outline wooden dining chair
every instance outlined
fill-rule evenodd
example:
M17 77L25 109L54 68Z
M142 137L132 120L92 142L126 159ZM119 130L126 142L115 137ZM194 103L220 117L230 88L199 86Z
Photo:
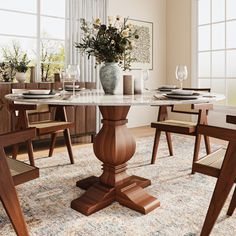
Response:
M7 158L4 151L4 148L20 142L26 142L31 139L35 137L36 133L35 128L30 128L25 130L21 131L4 134L0 136L0 199L6 212L8 215L15 231L18 236L27 236L29 235L24 217L22 213L15 186L39 177L39 169L31 166L22 162L15 160L11 158Z
M16 124L16 130L25 129L31 127L35 127L37 132L37 136L47 135L51 135L51 142L48 156L51 157L55 148L55 144L58 133L63 132L71 164L74 164L74 160L73 156L72 147L69 128L74 127L74 123L68 121L66 113L65 106L55 105L50 105L40 104L36 105L16 103L13 103L8 106L13 116L15 116ZM27 146L30 164L34 166L35 164L33 154L33 150L32 141L28 141ZM13 158L16 159L18 152L18 145L15 145L13 151ZM22 89L15 89L11 92L16 93L22 93ZM36 116L40 117L40 120L31 120L31 116ZM47 114L46 119L41 118Z
M217 178L217 181L215 187L208 210L203 226L201 233L201 236L208 236L210 233L221 211L233 185L236 181L236 130L217 127L211 126L199 125L197 129L197 139L200 139L200 135L205 135L223 140L228 141L228 145L226 149L222 148L198 160L197 162L193 163L193 171ZM230 216L232 215L236 207L236 188L235 188L228 210L227 215ZM227 116L226 122L236 124L236 116ZM198 149L200 145L198 141Z
M162 131L165 132L169 151L170 156L173 156L173 149L171 137L170 133L175 133L194 136L196 137L196 128L198 124L207 124L207 117L209 110L213 109L213 105L208 103L203 104L181 105L164 105L159 107L159 111L158 115L157 122L152 122L151 127L156 129L155 134L153 147L151 164L155 164L160 137ZM184 114L193 115L197 117L197 121L195 122L175 120L173 119L168 119L168 107L170 107L170 112ZM211 152L209 139L206 135L204 138L207 155ZM194 163L198 158L199 152L199 148L198 150L195 142L195 145L193 159ZM210 92L210 88L191 88L191 90L199 91L204 92ZM190 90L190 88L183 88L187 90ZM196 138L195 141L196 143Z

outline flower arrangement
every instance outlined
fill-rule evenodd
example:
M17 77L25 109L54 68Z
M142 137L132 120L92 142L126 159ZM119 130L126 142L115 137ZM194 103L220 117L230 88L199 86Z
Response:
M108 17L108 24L106 25L101 23L101 20L98 18L91 22L86 21L85 19L81 19L81 29L83 33L82 42L80 43L75 43L75 47L79 49L83 53L87 54L89 59L93 55L96 59L96 65L103 63L116 62L125 70L130 69L130 63L136 60L132 58L131 53L134 47L135 39L136 41L139 37L137 33L132 24L127 24L128 18L124 18L122 21L120 16L117 16L114 21L112 17Z
M25 54L27 53L23 54L22 58L18 61L17 60L13 62L14 64L15 69L17 72L24 73L28 70L28 65L30 62L31 61L27 59L27 54Z

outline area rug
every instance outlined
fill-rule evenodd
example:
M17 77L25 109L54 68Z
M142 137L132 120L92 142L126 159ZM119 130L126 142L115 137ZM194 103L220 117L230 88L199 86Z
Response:
M107 236L119 235L130 236L156 235L161 236L182 236L199 235L204 221L215 184L215 179L200 174L190 175L194 143L192 138L175 135L173 138L174 156L169 158L166 142L162 139L158 153L158 157L155 165L150 165L153 137L142 138L137 140L137 147L135 155L129 163L129 174L136 174L151 179L152 185L146 189L151 194L160 200L161 206L147 215L143 215L139 213L120 205L116 202L104 209L88 217L81 214L70 208L70 201L81 195L84 191L75 186L76 181L92 175L100 175L101 171L100 163L95 157L91 147L78 148L74 151L76 164L70 165L67 153L59 153L50 158L43 158L36 160L36 164L40 169L40 178L17 187L18 194L28 227L31 235L44 236ZM230 236L236 235L236 213L231 217L226 217L226 213L230 198L228 199L212 232L212 235L221 236L225 235ZM2 206L0 204L0 235L7 236L16 235Z

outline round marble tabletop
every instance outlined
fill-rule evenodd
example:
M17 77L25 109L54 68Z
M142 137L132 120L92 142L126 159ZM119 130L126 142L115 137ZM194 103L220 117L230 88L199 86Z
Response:
M102 92L97 90L90 90L86 91L83 91L76 94L74 98L70 93L63 94L57 93L54 97L50 98L42 98L38 99L34 98L24 98L22 94L9 94L4 97L9 100L23 103L40 104L75 105L87 105L110 106L133 106L150 105L155 106L164 105L185 104L189 104L204 103L208 102L213 103L225 99L224 95L208 93L204 93L198 96L197 99L170 99L164 96L163 94L155 92L146 92L142 94L138 95L125 95L121 94L111 95L106 95Z

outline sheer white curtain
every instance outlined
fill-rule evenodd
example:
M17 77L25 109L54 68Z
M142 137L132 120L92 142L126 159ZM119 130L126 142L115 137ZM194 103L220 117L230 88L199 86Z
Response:
M91 57L89 61L86 56L83 57L74 46L74 42L80 42L80 32L81 34L80 25L80 18L84 18L90 21L98 17L103 21L101 22L106 22L107 18L107 0L66 0L66 22L65 26L66 38L65 49L66 59L66 65L71 64L80 64L81 74L80 81L85 82L96 82L98 78L98 68L96 69L94 68L95 64L95 59Z

